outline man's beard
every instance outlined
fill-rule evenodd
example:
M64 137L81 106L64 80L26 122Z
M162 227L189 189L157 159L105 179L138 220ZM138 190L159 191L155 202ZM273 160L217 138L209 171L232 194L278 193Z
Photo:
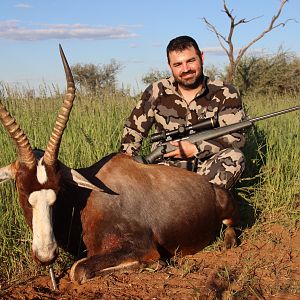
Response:
M203 73L200 73L197 77L193 78L185 79L183 79L179 77L175 77L175 79L178 83L181 86L186 89L195 89L197 88L203 83L204 77ZM190 72L188 73L192 73L194 72Z

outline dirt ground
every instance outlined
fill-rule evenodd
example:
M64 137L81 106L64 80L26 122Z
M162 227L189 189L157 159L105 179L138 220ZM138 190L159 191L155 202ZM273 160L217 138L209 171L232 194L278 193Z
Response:
M212 249L200 252L195 255L187 257L176 257L172 263L159 269L155 267L110 274L90 281L82 285L71 283L67 273L61 276L56 274L59 291L53 291L50 276L43 276L28 280L20 284L12 286L0 292L0 299L118 299L220 299L224 300L235 299L273 299L279 300L284 299L293 300L300 299L300 229L289 230L280 225L273 224L262 226L258 229L249 229L245 232L243 239L238 247L224 251L216 246Z

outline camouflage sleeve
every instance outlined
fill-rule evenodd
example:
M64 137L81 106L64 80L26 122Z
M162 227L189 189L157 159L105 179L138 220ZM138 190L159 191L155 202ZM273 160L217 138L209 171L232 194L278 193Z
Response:
M245 119L245 113L242 106L242 102L238 92L233 86L228 85L223 87L216 95L216 96L220 101L218 112L218 120L220 127L240 122ZM235 132L237 133L228 134L218 138L212 140L206 141L202 141L196 144L199 151L197 155L197 159L202 159L210 156L226 148L237 148L241 149L245 144L245 138L244 134L240 132Z
M126 153L130 155L136 155L141 147L143 139L147 136L150 129L154 122L154 111L152 106L153 100L153 88L151 84L144 92L142 96L126 121L123 132L121 143L121 151Z

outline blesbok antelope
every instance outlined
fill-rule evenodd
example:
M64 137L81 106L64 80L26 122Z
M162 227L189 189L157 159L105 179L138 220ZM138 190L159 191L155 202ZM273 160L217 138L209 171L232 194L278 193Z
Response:
M213 240L222 222L228 226L225 232L225 245L230 246L236 242L233 227L236 210L228 191L212 185L203 177L182 169L160 165L144 165L121 153L111 154L89 167L76 170L67 167L58 160L60 142L70 114L75 96L75 87L71 72L61 47L60 51L67 79L67 91L47 147L45 151L33 150L26 135L2 104L0 104L0 120L15 143L17 150L17 160L9 165L0 169L0 181L11 179L15 180L21 206L28 224L33 230L32 251L34 259L41 264L48 265L54 261L58 253L58 246L76 255L87 256L75 262L71 269L70 274L72 280L80 283L108 271L150 263L156 260L171 257L178 251L184 255L192 254L204 248Z

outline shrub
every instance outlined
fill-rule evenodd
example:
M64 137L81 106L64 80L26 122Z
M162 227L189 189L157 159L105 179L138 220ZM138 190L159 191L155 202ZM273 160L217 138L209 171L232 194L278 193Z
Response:
M237 69L237 72L235 80L235 86L238 87L242 94L249 93L255 93L264 95L271 94L282 95L286 93L291 93L293 94L299 92L300 70L300 59L296 55L296 54L279 49L279 51L274 55L255 56L255 55L245 57L241 62Z

